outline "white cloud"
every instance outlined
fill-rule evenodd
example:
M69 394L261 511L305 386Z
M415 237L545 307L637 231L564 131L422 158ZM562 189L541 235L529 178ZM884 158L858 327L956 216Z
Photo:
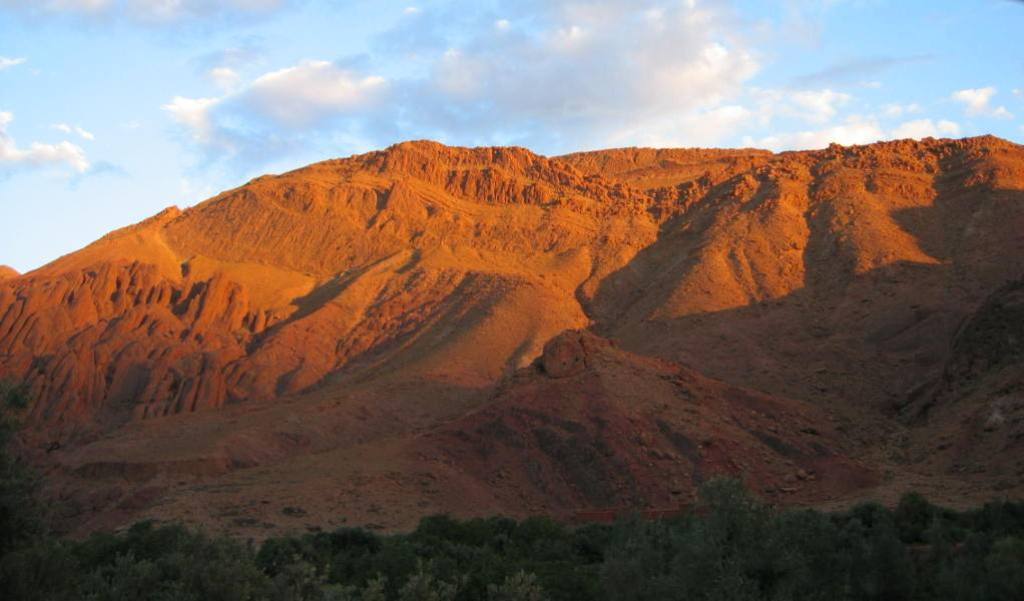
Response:
M1003 119L1013 119L1014 115L1003 106L998 106L991 114L992 117Z
M27 61L25 58L11 58L0 56L0 71L22 64Z
M209 69L206 74L209 79L216 85L223 90L228 91L235 89L241 82L241 77L233 68L221 66Z
M171 102L161 107L170 113L173 119L188 130L194 141L204 144L210 144L214 142L214 127L211 116L211 110L222 100L218 98L195 98L175 97Z
M0 7L7 7L37 15L94 16L110 16L157 24L175 22L183 19L217 17L231 15L250 15L270 12L283 6L289 0L0 0Z
M410 101L396 111L411 125L429 124L415 135L457 139L472 143L521 143L547 152L605 145L614 141L631 142L622 132L639 133L665 123L698 125L696 116L721 107L737 105L745 83L756 73L760 65L718 3L663 2L653 11L649 4L622 0L603 1L553 0L505 4L500 19L486 18L475 29L465 26L465 15L435 11L385 34L384 43L397 56L417 55L427 76L423 81L396 81L393 86ZM689 144L704 132L689 137L681 127L673 138L679 144ZM520 21L531 23L527 32L511 25Z
M965 105L968 114L976 115L986 113L989 109L989 102L996 92L995 87L986 87L988 88L965 89L953 93L952 99Z
M934 122L930 119L919 119L902 123L890 132L889 137L895 139L909 138L920 139L928 137L938 138L943 137L955 137L960 135L960 128L957 123L947 120L941 120Z
M705 146L735 143L741 132L750 132L749 142L778 149L822 147L831 142L857 144L898 137L956 136L961 128L950 120L922 119L920 104L887 104L875 114L854 115L856 81L844 87L757 89L748 85L760 64L725 3L691 0L638 3L631 0L534 0L501 5L501 14L438 3L425 10L411 10L376 40L373 53L339 62L307 60L251 78L241 77L254 69L216 60L202 65L206 75L224 91L210 97L175 97L163 107L209 159L227 158L264 164L282 158L275 153L299 149L307 156L320 152L338 152L342 143L362 148L383 146L404 139L428 137L455 144L520 144L548 154L587 148L634 145ZM987 98L981 103L994 115Z
M65 165L80 173L86 172L90 166L83 150L78 146L67 141L63 141L56 144L45 144L37 142L32 143L28 148L19 148L12 137L7 132L7 127L13 120L13 113L0 111L0 168L6 166L11 167L28 166Z
M324 117L367 107L383 92L387 84L383 77L373 75L363 76L327 61L304 61L298 65L264 74L255 80L243 93L239 100L258 112L282 124L304 126Z
M305 61L294 66L266 73L246 84L235 84L234 89L219 97L192 98L177 96L162 107L204 151L220 157L253 156L267 157L266 148L279 145L302 144L301 139L309 140L331 129L332 122L345 117L361 117L374 110L381 95L387 94L387 82L380 76L362 75L326 61Z
M767 127L779 118L793 119L812 124L821 125L831 122L840 114L841 110L853 100L853 95L828 89L806 89L798 90L751 88L746 92L755 108L755 112L759 125Z
M746 138L745 143L775 150L800 150L824 148L833 143L844 145L853 145L868 144L879 141L910 138L915 139L957 136L961 133L959 125L952 121L942 120L935 122L930 119L921 119L904 122L889 131L882 128L877 118L873 116L854 115L847 118L845 122L820 129L771 135L760 139Z
M844 145L867 144L884 138L885 134L875 119L852 116L844 123L827 127L821 129L779 134L768 136L756 141L750 140L750 143L773 150L794 150L817 149L826 147L833 142Z
M547 153L614 144L636 144L656 139L679 146L724 140L754 113L743 105L744 84L756 73L759 64L716 3L664 2L655 19L647 8L627 0L588 1L554 0L505 5L500 20L486 10L468 14L443 5L401 20L378 40L379 51L367 60L341 64L313 59L265 74L216 98L175 98L164 107L208 152L226 149L261 157L260 145L324 143L325 148L335 148L339 137L356 137L369 146L387 145L399 139L427 137L460 144L523 144ZM843 93L807 91L801 112L823 121L849 98ZM387 80L374 74L391 60L412 66ZM529 20L529 32L511 25Z
M965 89L954 92L951 97L951 99L964 105L967 114L973 116L986 116L998 118L1013 118L1013 115L1003 106L993 107L989 104L997 92L997 88L989 86L982 88Z
M756 116L754 112L742 105L726 105L703 111L688 113L675 117L667 117L659 121L648 121L636 128L629 128L613 133L609 136L605 145L611 147L629 145L656 147L700 146L712 146L719 145L736 131L753 120Z
M898 118L903 116L906 114L915 114L921 112L921 107L916 103L912 103L904 105L895 103L883 105L882 109L883 115L890 118Z
M74 126L63 123L52 124L51 127L53 129L69 135L73 133L86 140L91 141L95 140L94 134L78 126Z
M789 100L795 105L798 110L808 121L822 123L827 122L836 116L840 107L844 105L850 100L851 96L847 94L833 91L828 89L813 91L799 91L791 94Z
M29 8L46 11L58 12L97 13L111 8L115 3L113 0L7 0L4 4L17 8Z

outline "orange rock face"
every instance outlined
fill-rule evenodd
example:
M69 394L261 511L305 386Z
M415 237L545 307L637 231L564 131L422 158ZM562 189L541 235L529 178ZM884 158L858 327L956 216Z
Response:
M651 407L624 406L622 384L638 372L637 388L692 368L715 384L693 411L733 444L706 465L727 466L765 488L798 488L777 480L816 453L800 431L765 434L767 426L743 411L790 412L801 426L820 433L831 465L861 487L879 470L863 463L908 426L892 417L920 406L953 407L957 399L928 403L919 398L949 367L958 329L996 290L1024 274L1024 148L994 137L959 140L903 141L779 154L756 150L607 150L547 159L520 148L454 148L416 141L255 180L183 211L174 207L23 276L0 271L0 376L27 382L33 395L24 439L41 461L72 477L60 491L99 516L110 506L81 499L102 480L127 496L123 474L194 473L213 478L252 466L280 466L314 451L353 461L346 449L433 431L431 440L452 440L451 419L470 432L486 414L495 428L524 433L549 418L523 417L522 408L551 417L580 390L594 388L594 400L570 403L583 437L632 458L624 468L647 499L669 499L657 483L660 463L614 445L630 423L658 441L657 453L678 454ZM463 460L463 497L471 499L488 468L472 436L447 450L407 447L447 469ZM649 402L669 405L667 428L690 441L700 435L674 408L686 394L657 388ZM550 444L531 438L526 448L552 467L550 449L573 444L571 428ZM824 477L805 489L808 502L853 491ZM618 420L614 436L591 428L605 408ZM562 508L592 498L564 486ZM673 478L692 481L693 460L682 461ZM764 455L787 466L774 473L754 458ZM597 334L558 337L566 329ZM611 478L609 491L629 483ZM629 500L611 492L600 499Z

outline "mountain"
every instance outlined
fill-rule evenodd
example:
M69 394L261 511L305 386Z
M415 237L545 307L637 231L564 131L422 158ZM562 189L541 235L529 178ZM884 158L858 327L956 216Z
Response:
M183 211L173 207L0 286L0 375L27 383L33 402L25 414L24 451L49 473L47 491L83 529L106 527L145 515L207 521L255 533L286 527L302 512L311 527L343 514L355 522L399 528L424 513L565 512L615 505L650 507L682 503L702 479L718 472L735 473L780 502L839 503L868 496L888 498L910 485L959 500L1020 487L1014 437L988 429L961 443L963 407L982 406L998 393L956 384L969 354L999 353L998 336L971 336L975 324L1006 321L991 299L1024 274L1024 148L997 138L903 141L779 154L758 150L617 149L546 158L520 148L457 148L417 141L252 181ZM583 363L564 378L552 377L551 351ZM1010 362L999 373L1019 374L1019 363ZM1000 458L984 451L1000 438Z
M17 277L20 275L17 271L10 267L6 265L0 265L0 281Z

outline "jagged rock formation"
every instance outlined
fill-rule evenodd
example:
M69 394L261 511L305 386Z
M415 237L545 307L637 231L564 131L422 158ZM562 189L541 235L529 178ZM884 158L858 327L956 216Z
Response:
M745 403L763 403L824 434L819 444L841 457L912 457L922 449L882 450L903 428L893 416L931 405L926 424L946 424L965 396L928 396L945 374L959 373L965 340L960 327L997 289L1024 272L1024 148L994 137L959 140L902 141L776 154L758 150L609 150L546 158L519 148L452 148L429 142L412 142L252 181L184 211L172 208L30 273L0 281L0 375L28 382L33 395L25 438L40 460L83 478L62 492L80 500L97 477L188 472L222 476L242 467L288 465L291 456L331 452L363 466L382 446L353 459L354 447L429 432L443 441L445 424L484 417L515 431L542 427L535 420L488 413L527 404L548 417L575 387L610 381L587 362L587 345L598 345L599 364L640 387L686 365L720 384L697 412L707 424L737 416L721 435L737 442L729 461L748 463L750 481L778 489L777 474L752 458L779 451L748 433L765 425L740 416ZM669 445L646 408L620 406L625 387L600 387L609 411ZM486 470L469 450L455 458L423 449L449 471L462 459L466 491L479 484ZM662 498L648 471L633 468L645 499ZM800 433L778 439L809 457ZM570 410L585 424L594 409L581 400ZM823 425L808 406L839 420L834 428ZM668 425L689 439L698 434L679 420ZM568 503L588 500L563 488L557 494ZM176 438L180 420L188 422L192 440ZM601 337L555 337L581 328ZM466 450L483 443L459 439ZM679 399L659 389L670 406Z

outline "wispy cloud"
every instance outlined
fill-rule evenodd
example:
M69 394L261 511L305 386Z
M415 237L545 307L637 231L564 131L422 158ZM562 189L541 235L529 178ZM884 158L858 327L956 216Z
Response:
M891 129L884 129L876 116L851 115L842 123L831 125L820 129L776 134L758 139L748 138L746 143L776 150L796 150L824 148L833 143L848 145L866 144L882 140L910 138L914 139L948 137L960 135L960 126L954 122L946 120L935 122L930 119L922 119L904 122Z
M1004 106L992 107L991 101L999 90L990 86L982 88L963 89L955 92L951 95L951 99L964 105L967 114L973 116L984 116L1008 119L1012 119L1013 115Z
M204 145L212 145L214 141L215 128L211 114L212 109L223 100L219 98L194 98L176 97L161 107L168 112L175 121L186 129L194 141Z
M933 60L932 55L920 54L921 55L899 56L863 57L835 63L819 70L798 77L792 81L793 87L801 87L831 85L872 79L879 74L894 67Z
M291 126L306 127L328 117L374 106L375 102L386 89L387 81L383 76L360 74L329 61L313 60L264 74L257 78L236 100L249 110L276 123Z
M47 144L35 142L24 148L19 147L11 136L7 133L7 128L14 118L13 113L0 111L0 168L9 170L20 167L61 166L69 167L80 174L86 172L90 165L82 148L68 141L63 141L56 144Z
M227 47L211 52L206 52L192 60L200 72L219 67L227 67L237 69L260 62L263 58L267 51L264 40L257 36L246 36L236 40Z
M336 127L340 119L361 119L378 108L380 99L387 93L388 82L380 76L361 74L327 61L304 61L296 65L266 73L234 91L221 96L200 98L176 97L162 107L188 134L191 139L208 151L221 156L262 155L267 146L288 145L296 136L315 136L318 132Z
M26 62L26 58L11 58L0 56L0 71L22 64Z
M288 4L288 0L0 0L0 10L6 9L40 17L81 17L127 19L138 22L153 24L173 23L185 20L234 16L250 16L270 13Z
M876 141L884 137L884 132L875 120L858 117L851 117L847 122L815 130L808 130L775 134L758 139L748 139L748 144L775 150L797 150L822 148L827 146L831 143L848 144L864 144Z
M121 166L107 161L100 161L91 164L84 172L77 173L68 180L68 184L71 189L78 189L81 184L87 180L94 177L110 177L126 179L130 178L130 174Z
M799 91L791 95L791 100L800 111L810 120L820 122L827 122L834 118L842 106L849 102L851 95L844 93L836 92L830 89L813 91Z
M914 114L921 112L922 108L919 104L915 103L904 104L890 103L882 107L883 116L890 118L898 118L905 115Z
M91 141L95 140L94 134L78 126L74 126L63 123L57 123L50 126L53 129L69 135L73 133L86 140Z
M216 86L226 91L230 91L238 87L241 83L241 75L235 70L230 67L222 66L209 69L206 73L206 77L212 81Z
M959 125L953 121L947 120L918 119L902 123L890 132L889 137L896 139L907 138L919 139L929 137L937 138L944 137L955 137L961 135L961 129Z

